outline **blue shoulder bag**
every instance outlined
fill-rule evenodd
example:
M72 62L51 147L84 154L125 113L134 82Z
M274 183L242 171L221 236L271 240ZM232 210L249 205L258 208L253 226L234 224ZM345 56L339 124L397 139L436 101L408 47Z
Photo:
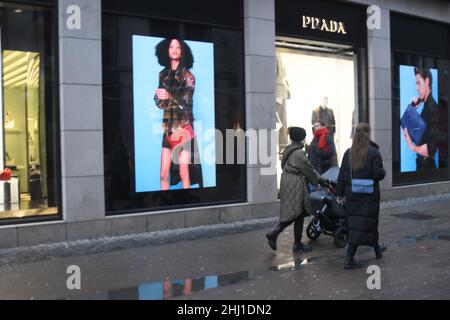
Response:
M353 179L352 174L352 169L350 157L350 153L349 155L350 171L351 182L352 186L352 193L359 194L373 194L374 192L374 180L372 179Z

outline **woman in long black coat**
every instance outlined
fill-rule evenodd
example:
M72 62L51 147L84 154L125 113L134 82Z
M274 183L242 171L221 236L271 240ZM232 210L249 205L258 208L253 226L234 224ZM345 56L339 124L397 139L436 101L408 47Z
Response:
M349 229L349 242L347 254L345 262L345 269L351 269L363 267L360 263L355 262L354 257L356 253L358 246L373 246L377 259L381 259L383 250L379 245L379 235L378 230L380 206L380 192L379 181L383 180L386 174L378 146L370 140L370 127L367 123L362 123L357 126L352 147L344 155L338 179L338 185L336 191L339 203L345 202ZM370 194L352 193L350 169L353 173L353 179L374 179L374 192Z

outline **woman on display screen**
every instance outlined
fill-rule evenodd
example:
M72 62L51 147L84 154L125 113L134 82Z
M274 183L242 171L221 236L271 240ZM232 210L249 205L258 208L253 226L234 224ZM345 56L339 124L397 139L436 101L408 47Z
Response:
M417 154L417 171L425 170L429 169L434 170L438 169L436 166L435 158L441 138L440 135L439 128L438 105L432 94L433 78L430 69L415 67L414 72L416 79L416 89L419 96L412 98L412 104L416 110L423 105L423 109L420 114L426 124L426 128L420 141L415 144L406 128L403 129L403 136L409 149Z
M156 46L156 54L159 64L165 68L159 74L159 85L155 92L155 100L157 107L164 110L163 121L164 134L162 142L161 163L161 190L168 190L171 185L177 185L181 180L183 189L188 189L195 184L203 185L200 162L197 158L198 152L194 128L193 99L195 88L195 77L191 72L194 62L194 58L190 47L183 41L179 39L165 39Z

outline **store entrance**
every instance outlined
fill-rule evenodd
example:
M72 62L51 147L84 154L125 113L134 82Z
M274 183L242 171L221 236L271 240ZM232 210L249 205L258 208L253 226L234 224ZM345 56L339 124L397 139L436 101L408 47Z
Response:
M280 155L278 163L278 184L281 177L281 158L284 148L290 143L288 135L288 128L295 126L304 128L307 132L306 145L310 144L313 138L313 126L319 117L324 117L325 123L333 133L337 160L339 165L346 150L351 146L354 127L359 117L357 105L358 98L357 73L357 53L352 47L286 38L278 38L276 45L277 79L276 84L276 100L277 128L280 132L278 147Z

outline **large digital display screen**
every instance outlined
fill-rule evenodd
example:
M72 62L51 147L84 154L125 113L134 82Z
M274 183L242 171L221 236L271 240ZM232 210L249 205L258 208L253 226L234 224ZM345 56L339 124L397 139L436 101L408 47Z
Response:
M133 35L133 91L135 166L135 187L137 193L216 187L216 169L215 156L215 139L214 135L215 123L214 47L213 43Z
M438 97L438 70L405 65L400 65L400 134L401 136L400 165L402 173L413 172L420 172L439 169L439 147L442 136L440 132L440 111Z

